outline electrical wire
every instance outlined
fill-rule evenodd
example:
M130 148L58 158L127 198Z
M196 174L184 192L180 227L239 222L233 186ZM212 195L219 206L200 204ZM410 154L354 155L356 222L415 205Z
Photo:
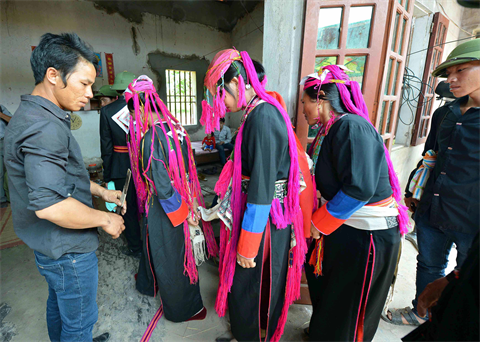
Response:
M435 47L448 44L451 43L465 40L469 39L470 40L473 38L471 37L465 37L467 38L463 38L456 40L450 41L435 45L431 47L423 49L407 54L407 56L409 56L418 53L428 50L433 49Z
M414 123L416 114L419 104L423 107L425 106L429 106L431 102L435 100L435 96L426 99L424 93L429 93L434 94L434 88L429 84L424 82L417 76L414 73L409 67L405 67L403 82L402 101L399 107L399 119L404 125L409 126ZM403 119L400 111L404 104L406 104L411 114L409 120L405 120ZM422 98L420 101L420 96ZM417 92L417 95L414 94Z
M465 33L469 35L470 37L474 37L476 36L467 31L461 27L454 21L449 17L441 3L438 3L438 4L442 10L443 13L447 18L451 22L461 30Z

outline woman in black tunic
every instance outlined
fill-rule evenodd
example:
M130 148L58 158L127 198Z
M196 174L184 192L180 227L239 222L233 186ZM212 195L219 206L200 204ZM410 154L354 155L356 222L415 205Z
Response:
M191 229L202 236L199 226L199 215L196 210L197 202L203 202L199 188L188 135L184 129L169 112L156 93L152 81L143 76L130 84L126 97L128 107L134 114L135 122L130 126L129 146L134 178L137 188L140 205L140 212L144 213L143 239L144 249L139 268L136 285L138 292L153 296L159 290L165 318L174 322L204 319L207 313L201 298L191 238ZM210 254L214 255L216 251L210 224L204 224L203 228Z
M214 128L227 109L233 112L245 111L231 160L227 162L215 189L220 199L220 214L231 212L232 225L222 224L221 234L219 275L220 281L216 305L217 314L224 316L228 305L232 332L235 339L241 341L278 341L283 333L289 306L299 295L301 273L306 247L303 231L302 214L299 207L300 177L296 140L288 116L277 100L267 94L258 79L253 63L247 53L231 49L218 52L211 64L204 83L211 94L215 94L212 107L204 101L202 121L208 131Z
M395 268L400 241L399 220L399 207L393 195L392 185L398 185L396 178L392 179L382 138L368 120L368 114L357 83L350 80L339 66L327 66L317 74L307 75L301 82L304 86L303 102L305 115L309 125L320 125L319 131L309 150L313 162L317 189L322 195L319 209L313 214L311 232L314 239L307 255L306 273L313 307L313 312L309 328L309 336L311 341L371 341L376 331ZM406 228L402 216L402 229Z

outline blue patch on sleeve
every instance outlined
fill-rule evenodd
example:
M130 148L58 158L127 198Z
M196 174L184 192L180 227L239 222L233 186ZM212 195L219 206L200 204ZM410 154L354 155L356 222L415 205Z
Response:
M176 211L181 207L182 201L181 195L178 193L176 189L174 189L174 194L168 199L159 199L159 202L166 213L168 214Z
M244 216L242 226L243 229L249 232L256 233L262 233L266 226L270 211L271 205L259 205L247 203L247 207Z
M363 202L350 197L344 193L341 189L333 198L332 200L327 203L327 209L330 214L337 219L346 220L356 211L364 206L368 202Z

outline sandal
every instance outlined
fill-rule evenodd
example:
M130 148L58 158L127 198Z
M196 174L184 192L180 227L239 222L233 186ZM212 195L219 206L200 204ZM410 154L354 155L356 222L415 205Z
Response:
M391 319L386 315L382 314L382 319L389 323L396 325L404 325L419 326L424 322L420 323L417 319L417 316L421 319L423 318L418 316L414 313L410 307L404 307L406 308L389 310L387 311L391 313ZM402 319L402 315L408 323L409 324L405 324Z

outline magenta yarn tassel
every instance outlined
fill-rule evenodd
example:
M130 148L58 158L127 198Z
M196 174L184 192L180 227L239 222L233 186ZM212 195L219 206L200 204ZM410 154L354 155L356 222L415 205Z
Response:
M275 340L279 339L283 333L284 326L287 318L289 305L300 295L300 284L302 267L307 249L303 233L303 225L299 202L299 172L297 148L296 142L289 116L278 102L267 94L258 80L252 61L246 52L241 52L242 59L248 76L255 91L260 98L273 105L279 110L285 121L288 133L289 145L289 152L291 160L288 183L287 196L284 200L284 212L282 221L290 222L295 233L297 245L292 249L293 257L292 264L288 271L287 276L288 288L285 294L285 299L281 317L274 335ZM233 210L233 226L230 239L226 240L227 230L222 237L223 245L227 240L225 248L221 245L220 281L215 308L220 317L224 316L227 305L227 296L232 284L236 265L236 252L241 224L242 215L245 209L247 196L241 193L241 145L244 124L241 125L237 138L234 155L239 157L234 159L231 206ZM277 204L273 203L275 211L280 212Z
M243 133L244 125L242 124L238 133L234 151L234 156L240 156L235 158L234 159L234 166L232 188L231 202L233 226L232 228L231 235L226 247L223 258L223 265L220 265L222 277L219 280L219 288L217 294L216 305L215 305L217 313L222 318L225 314L227 303L227 297L232 285L236 264L236 253L238 241L240 233L241 221L246 203L246 195L241 193L241 148L243 137ZM242 198L242 194L245 199Z
M266 88L267 83L268 82L267 77L267 76L266 74L261 82L261 86L264 88Z
M218 181L217 182L214 189L215 193L222 199L225 195L227 191L230 184L231 179L232 179L234 167L234 164L232 160L228 160L223 168Z
M341 83L336 83L338 89L344 104L349 112L356 114L362 117L366 120L373 126L368 115L368 109L366 105L359 86L357 82L353 81L348 81L350 86L350 92L346 85ZM396 174L388 150L384 144L385 156L388 167L390 184L393 192L393 196L397 202L399 214L398 217L400 234L406 234L411 226L409 221L407 208L400 204L402 199L402 193L397 175ZM340 80L345 78L342 70L337 65L330 65L323 68L329 70L335 78Z
M205 126L205 133L208 134L214 131L213 126L213 109L208 103L205 99L202 102L202 115L200 119L200 121L201 125Z
M184 221L183 226L184 226L185 244L185 251L184 268L184 272L189 276L191 284L195 284L198 280L198 272L193 253L191 240L190 235L190 230L187 221Z
M285 216L280 202L278 198L274 198L271 208L270 215L272 222L278 229L282 229L286 228L289 223Z
M239 108L243 108L247 105L245 97L245 83L243 78L241 74L238 77L238 98L237 107Z

